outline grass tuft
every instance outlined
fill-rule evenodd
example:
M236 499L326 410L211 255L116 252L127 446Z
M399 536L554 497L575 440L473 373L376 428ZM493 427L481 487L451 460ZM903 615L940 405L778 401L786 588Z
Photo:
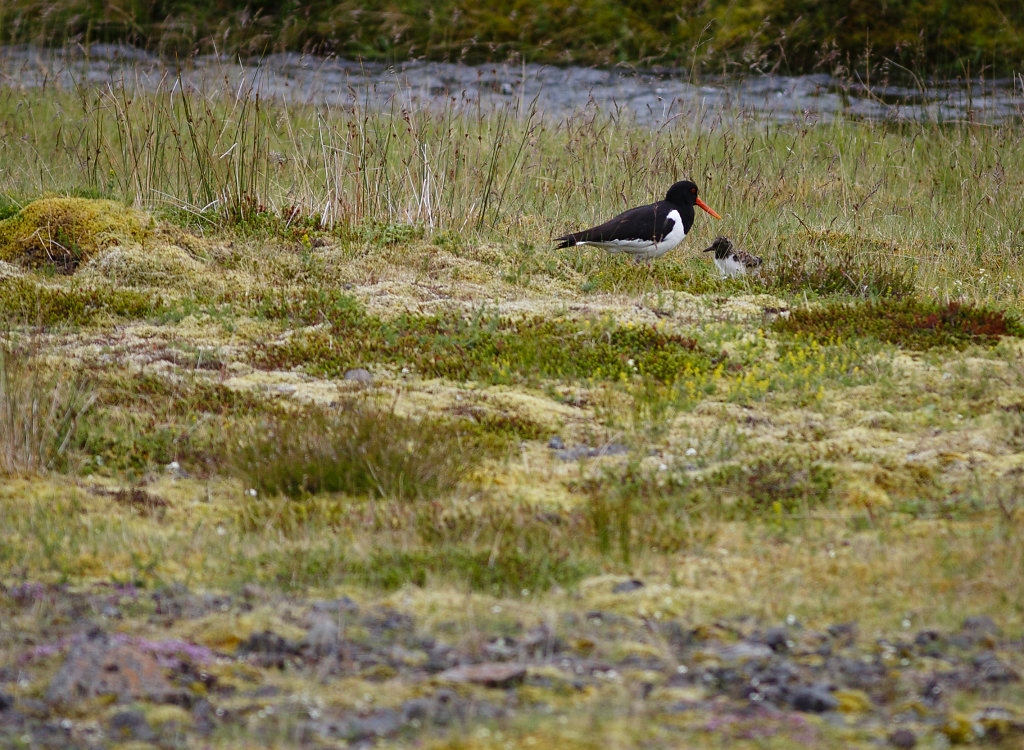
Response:
M92 387L84 378L55 373L36 357L22 350L0 345L0 476L32 475L59 468L66 458L81 416L89 409L93 399Z
M262 502L259 497L282 495L295 499L318 493L341 493L404 500L427 497L453 489L473 464L460 432L448 424L434 420L415 420L369 403L343 405L335 409L311 407L297 413L274 417L259 423L237 441L230 460L233 472L257 493L254 505Z
M782 240L780 252L787 262L777 264L766 277L771 287L782 292L812 292L822 295L839 294L870 298L889 298L902 299L915 293L914 269L899 261L895 245L833 231L798 234Z

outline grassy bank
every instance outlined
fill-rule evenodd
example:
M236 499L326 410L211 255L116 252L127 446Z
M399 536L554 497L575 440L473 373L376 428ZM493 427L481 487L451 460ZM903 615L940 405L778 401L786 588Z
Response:
M291 107L256 101L215 85L183 95L166 90L0 90L0 422L0 566L3 663L28 664L4 689L20 702L44 698L63 642L78 627L59 597L119 591L85 610L100 625L136 639L171 639L218 652L191 690L236 722L198 739L200 719L181 711L165 734L180 744L304 744L293 711L371 713L436 690L423 665L434 642L455 644L465 660L495 659L495 643L543 627L562 645L532 660L527 683L506 691L462 685L444 700L512 701L510 715L475 714L432 726L424 741L439 748L649 746L801 747L876 747L896 724L938 742L1018 742L1020 682L956 683L950 703L918 697L943 656L901 645L914 632L955 633L967 614L988 617L1009 640L1024 632L1021 550L1024 386L1022 130L1015 125L764 122L697 112L655 131L594 111L568 121L456 107L440 113ZM789 709L745 724L740 692L729 692L729 647L775 624L790 627L802 669L827 664L816 638L855 619L879 687L841 685L834 720L806 720ZM588 249L553 251L549 238L651 198L688 176L726 221L701 216L683 246L647 267ZM308 611L344 596L417 629L374 663L356 653L382 640L380 625L353 621L336 671L251 657L265 630L295 640ZM766 258L761 277L723 281L700 251L721 233ZM109 721L113 709L100 700L75 707L74 722ZM1021 655L992 634L983 643L1019 672Z
M842 290L901 295L909 284L934 295L998 301L1017 298L1020 278L1016 258L1022 240L1014 219L1023 211L1017 175L1024 167L1024 143L1015 124L993 127L969 124L883 124L845 120L770 126L740 112L691 111L655 131L598 111L560 122L539 116L523 103L489 111L470 105L454 105L441 112L366 109L357 95L347 107L275 106L210 75L202 95L178 96L170 79L155 93L122 88L63 90L58 87L0 91L0 113L6 138L0 143L2 215L13 213L29 199L52 192L109 198L208 230L226 226L245 233L286 236L310 250L329 237L388 248L427 241L451 252L492 241L520 248L523 284L535 271L552 271L554 259L543 249L549 237L632 205L661 197L672 180L693 177L710 205L726 213L732 239L768 254L798 260L773 276L789 292ZM616 290L643 278L629 270L608 270L590 279L592 289ZM704 284L683 272L673 283Z
M718 0L672 4L587 0L577 3L505 2L487 6L453 2L238 2L227 0L202 4L184 0L144 3L121 0L102 5L82 0L40 3L35 0L11 0L0 9L0 42L54 45L125 41L169 54L187 55L196 49L248 56L281 51L305 50L371 60L437 59L476 62L520 58L527 61L559 64L665 66L685 68L692 73L840 72L888 76L910 69L919 75L1014 74L1024 56L1024 16L1019 3L998 0L978 6L929 0L923 2L867 0L847 5L775 1L745 4Z

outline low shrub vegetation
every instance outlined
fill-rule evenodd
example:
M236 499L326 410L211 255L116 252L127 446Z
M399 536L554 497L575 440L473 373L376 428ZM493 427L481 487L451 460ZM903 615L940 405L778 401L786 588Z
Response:
M960 350L971 344L994 344L1003 336L1024 337L1024 327L1014 314L988 307L955 302L941 303L913 298L894 302L871 301L858 303L834 302L815 307L795 309L788 318L781 318L773 324L776 331L787 334L810 336L820 341L838 341L867 337L913 350L925 350L945 345Z
M472 447L453 426L434 420L421 420L399 416L392 411L370 403L345 403L333 410L315 408L257 423L246 433L231 437L233 471L257 496L280 495L296 498L322 493L339 493L409 500L450 492L474 463Z

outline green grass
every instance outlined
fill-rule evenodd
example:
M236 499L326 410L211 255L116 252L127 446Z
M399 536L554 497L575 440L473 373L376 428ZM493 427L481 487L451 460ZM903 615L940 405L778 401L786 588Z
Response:
M398 3L309 0L248 4L235 0L201 3L185 0L145 3L118 0L102 8L82 0L42 4L37 0L12 0L0 13L0 42L67 43L128 40L167 53L186 54L197 47L235 56L310 49L351 58L387 60L418 58L493 61L515 57L543 63L666 65L690 70L808 72L819 70L850 69L884 75L903 65L921 73L979 71L987 66L1003 73L1024 51L1020 31L1024 18L1015 3L1002 2L973 7L946 4L935 0L882 2L866 0L849 7L777 0L737 6L722 0L700 3L690 1L671 8L649 3L587 0L577 3L534 3L511 0L482 7L449 1L432 3L410 0Z

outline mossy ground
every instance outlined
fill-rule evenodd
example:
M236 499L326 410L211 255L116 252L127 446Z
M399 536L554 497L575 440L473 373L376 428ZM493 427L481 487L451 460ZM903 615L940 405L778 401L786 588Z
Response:
M178 583L197 589L233 592L254 584L292 596L349 595L362 602L384 602L457 631L481 627L463 608L514 611L518 626L593 610L695 628L738 617L776 624L791 616L811 628L856 618L861 629L879 637L914 626L954 629L967 613L992 615L1004 629L1020 633L1024 454L1024 343L1012 308L845 299L807 304L799 296L761 292L760 282L704 281L712 291L698 296L682 289L586 291L579 277L639 271L657 279L705 272L691 247L640 271L595 253L513 278L502 271L519 263L516 249L488 247L488 274L472 258L436 263L443 250L423 237L390 248L328 237L299 260L286 241L191 235L191 274L111 280L110 255L138 252L120 247L101 253L72 276L50 276L30 264L0 287L9 319L7 356L41 372L55 367L87 379L95 398L69 429L60 473L29 473L2 488L3 581L130 585L153 590ZM618 715L593 723L623 687L614 682L557 710L564 742L584 747L609 734L624 745L706 735L701 722L658 719L646 730ZM526 710L523 720L492 730L513 747L555 741L554 729ZM813 725L822 746L869 746L882 730L868 723L859 730ZM568 448L618 446L607 455L565 459L547 444L556 435ZM285 624L234 618L235 644L263 626L285 633ZM783 721L770 732L776 747L793 747L805 733ZM176 637L231 651L200 623ZM451 746L490 747L493 737L459 729ZM646 583L638 593L612 593L613 583L633 575ZM547 706L558 705L556 688L522 688ZM357 366L373 373L369 384L343 379ZM243 270L231 259L251 255L262 261ZM140 633L130 616L118 628ZM623 648L612 639L589 648Z
M5 189L22 203L0 224L1 414L19 429L2 433L0 583L3 663L18 659L26 639L63 637L76 627L58 602L22 596L36 585L72 597L108 586L157 594L177 587L245 598L249 605L165 621L138 595L103 626L140 638L174 638L235 655L240 642L267 628L288 638L314 600L350 596L367 610L385 606L414 617L422 636L456 641L473 656L496 634L551 626L577 657L619 665L578 689L553 660L533 665L512 719L433 727L424 741L442 747L617 746L874 747L886 737L889 702L865 710L861 694L845 693L846 719L826 722L785 711L768 716L704 710L726 696L703 684L675 685L643 660L672 653L660 628L673 624L696 634L797 622L810 634L855 619L866 643L895 639L910 628L954 632L967 615L988 615L1009 639L1023 633L1024 348L1019 267L1021 195L1001 164L1024 162L1019 130L922 127L918 133L852 123L800 130L744 124L653 135L633 126L522 130L527 161L508 161L495 144L511 134L485 117L463 123L521 198L480 208L494 172L459 162L428 221L402 222L402 155L380 157L377 183L334 192L337 221L280 207L296 182L281 177L253 204L254 178L208 188L223 202L213 214L149 205L147 187L187 152L137 153L138 170L108 152L112 194L150 206L150 212L90 198L68 203L90 216L131 215L131 230L97 240L74 215L46 221L51 233L74 226L74 263L49 262L14 230L39 207L23 196L48 188L11 150ZM701 218L684 246L646 267L593 250L551 251L547 236L593 219L647 193L636 183L598 192L611 163L656 144L706 162L715 206L767 262L760 277L721 281L700 251L720 229ZM294 726L272 714L295 701L360 710L426 689L395 665L317 678L303 671L260 670L236 662L218 667L217 708L250 717L252 685L269 686L259 715L209 739L215 745L294 742ZM956 705L926 706L921 730L939 741L981 741L969 718L994 701L1011 712L1009 743L1020 739L1019 687L957 693ZM10 690L21 700L40 696L57 665L45 652ZM87 184L72 141L44 132L70 186ZM167 192L199 198L226 162L213 162L202 179L186 168ZM913 702L915 676L891 662L892 694ZM574 162L563 191L535 176L568 158ZM262 175L258 159L224 167L228 176ZM89 110L99 133L133 124ZM17 118L43 117L53 103L37 99ZM296 200L307 209L318 202L311 188ZM596 611L610 629L583 626ZM654 184L654 159L639 171Z

